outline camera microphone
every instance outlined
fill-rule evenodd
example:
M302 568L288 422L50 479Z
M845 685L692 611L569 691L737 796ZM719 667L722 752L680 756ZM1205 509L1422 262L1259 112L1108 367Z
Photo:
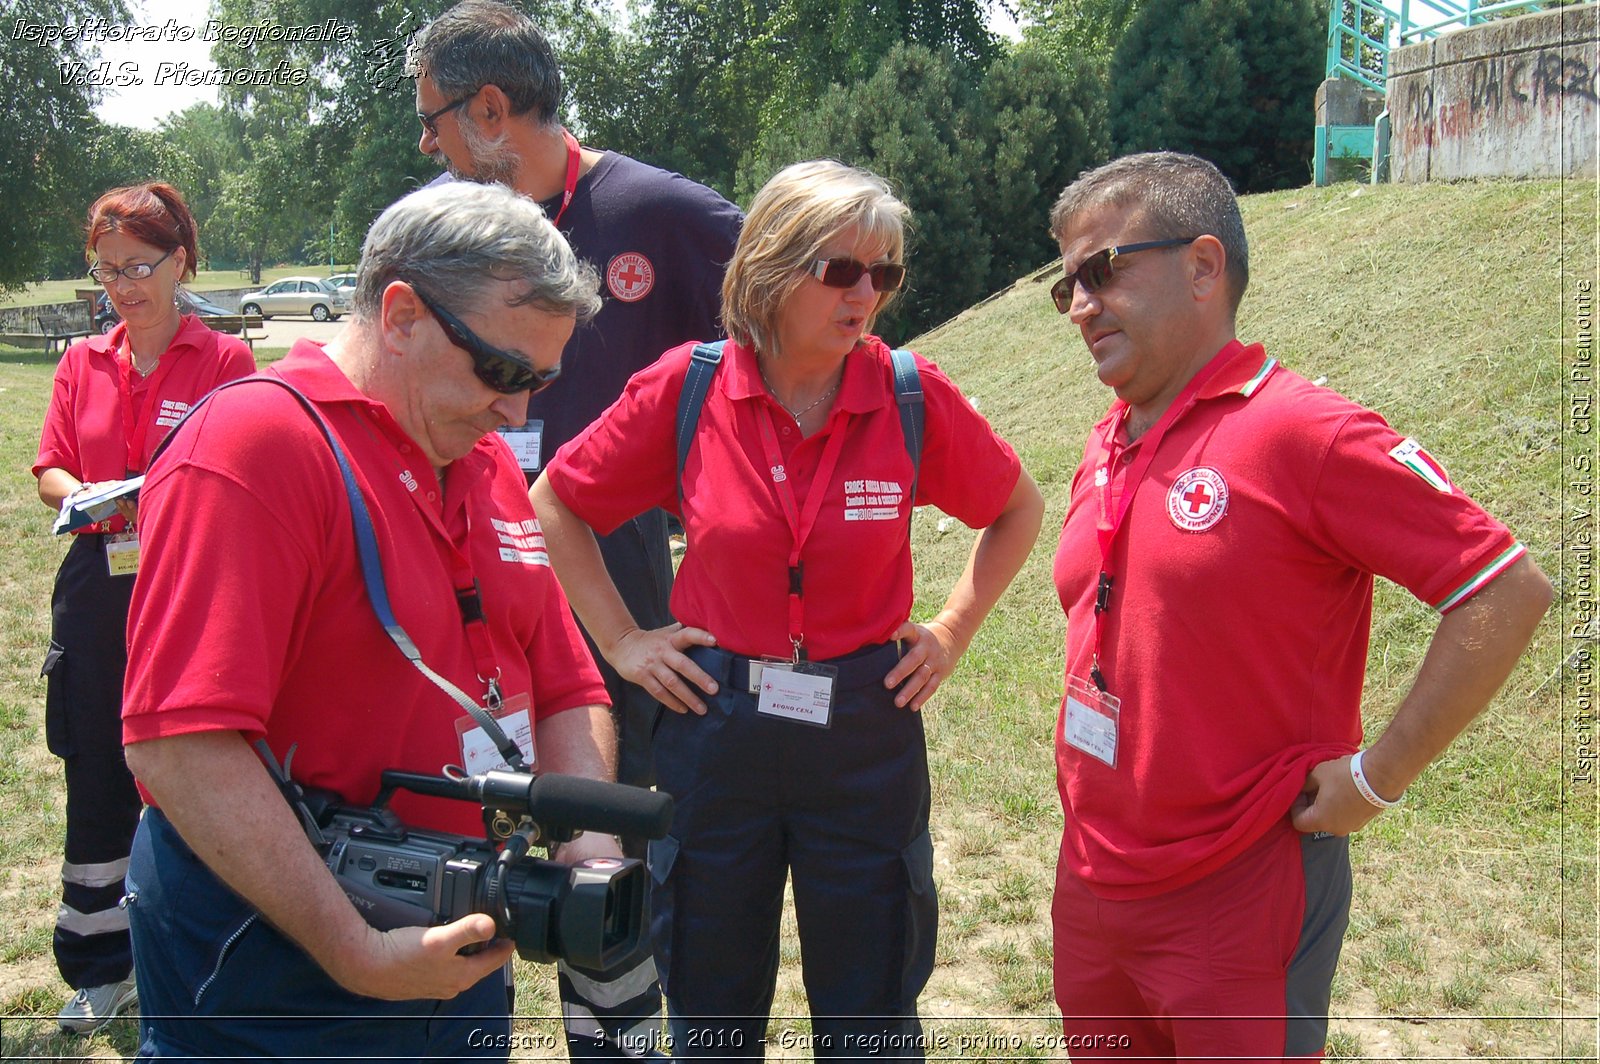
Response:
M637 787L560 774L544 774L533 779L526 792L529 815L539 823L573 824L605 834L661 839L667 834L672 820L673 802L670 795Z
M434 777L397 770L385 770L382 775L383 791L377 804L386 804L388 794L397 787L421 794L479 802L487 809L502 810L517 816L525 814L541 825L559 830L589 830L601 833L659 839L667 834L672 820L673 803L670 795L633 786L556 773L533 776L503 768L468 777Z

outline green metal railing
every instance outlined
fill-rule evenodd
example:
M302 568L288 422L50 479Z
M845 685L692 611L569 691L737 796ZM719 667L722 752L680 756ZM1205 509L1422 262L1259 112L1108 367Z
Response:
M1431 39L1447 31L1480 24L1507 12L1524 13L1538 11L1550 5L1547 0L1500 0L1483 4L1472 0L1398 0L1398 4L1376 0L1331 0L1329 7L1326 78L1347 78L1381 94L1385 94L1390 49ZM1375 143L1381 140L1373 126L1318 125L1315 136L1314 179L1319 186L1328 184L1328 165L1330 158L1360 158L1373 165Z

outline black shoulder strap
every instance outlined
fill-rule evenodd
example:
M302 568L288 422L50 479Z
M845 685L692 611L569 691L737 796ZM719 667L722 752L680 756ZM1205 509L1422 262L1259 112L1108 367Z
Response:
M676 423L677 483L681 510L683 473L703 406L723 356L725 340L708 344L697 344L692 352L678 406ZM914 504L923 440L925 413L924 397L914 356L909 350L897 349L891 351L895 390L905 445L913 466L913 476L910 497Z

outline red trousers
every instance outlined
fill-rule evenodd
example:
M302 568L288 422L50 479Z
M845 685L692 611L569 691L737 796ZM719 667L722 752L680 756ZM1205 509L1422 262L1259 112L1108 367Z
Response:
M1113 900L1098 898L1060 862L1053 908L1055 990L1074 1060L1143 1058L1198 1060L1320 1059L1325 1041L1329 993L1349 910L1350 880L1347 838L1299 835L1285 824L1274 829L1224 867L1194 883L1147 899Z

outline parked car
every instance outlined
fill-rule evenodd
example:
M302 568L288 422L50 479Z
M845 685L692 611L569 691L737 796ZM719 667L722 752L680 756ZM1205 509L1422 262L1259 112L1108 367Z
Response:
M350 309L350 297L347 290L338 288L323 279L312 277L288 277L275 282L259 291L243 295L240 299L240 313L248 315L259 314L264 318L282 315L309 315L316 321L336 320Z
M203 295L178 289L178 302L183 313L192 313L202 317L213 316L231 316L234 312L220 306ZM94 319L94 325L97 331L102 334L108 333L121 321L120 316L106 294L102 292L96 299Z
M328 282L338 288L349 290L347 294L352 295L357 282L357 273L341 273L328 277Z

